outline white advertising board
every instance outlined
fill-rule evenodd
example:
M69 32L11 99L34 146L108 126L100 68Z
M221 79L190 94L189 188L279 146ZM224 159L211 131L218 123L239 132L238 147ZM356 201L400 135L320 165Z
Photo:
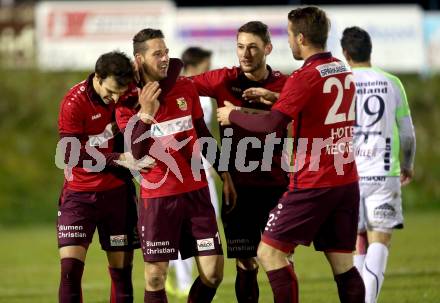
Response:
M247 21L260 20L268 25L272 35L273 51L267 62L277 69L288 73L302 64L293 59L287 40L287 14L294 6L191 8L176 8L171 1L157 1L127 2L44 2L37 5L37 38L39 66L45 69L91 69L100 54L115 49L119 49L131 55L132 49L131 40L134 34L144 27L162 28L172 56L179 56L187 46L201 46L213 51L213 68L236 65L238 61L235 54L236 36L237 29ZM322 7L329 15L332 25L329 35L328 48L335 56L343 58L339 43L344 27L357 25L370 32L373 42L372 64L393 72L421 72L425 64L426 58L423 41L423 11L417 6L334 6Z
M93 68L98 57L103 53L118 49L131 56L132 50L132 38L140 29L148 27L160 28L168 38L173 39L175 20L175 5L169 1L156 1L132 2L128 1L110 2L101 2L85 1L83 2L41 2L36 5L37 53L38 64L41 68L50 70L65 69L81 70Z

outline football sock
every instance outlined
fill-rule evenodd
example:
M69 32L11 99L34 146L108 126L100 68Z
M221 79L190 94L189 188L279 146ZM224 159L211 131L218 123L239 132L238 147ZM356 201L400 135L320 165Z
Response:
M217 290L216 288L213 288L206 285L201 281L200 277L197 277L192 286L188 297L188 303L207 303L212 302Z
M353 259L354 265L360 274L362 274L364 263L366 255L364 254L360 255L356 254L353 257Z
M340 300L341 303L364 303L365 297L365 289L364 284L362 278L356 268L352 267L351 269L344 273L340 274L334 276L337 286Z
M82 303L82 298L81 281L83 273L84 267L84 263L80 260L73 258L62 258L61 261L61 276L59 290L59 303Z
M257 303L259 296L259 288L257 280L258 268L251 270L246 270L241 268L237 265L237 272L235 284L235 290L238 303Z
M365 303L371 303L376 302L384 279L384 275L387 263L388 254L389 252L387 246L381 243L375 242L369 245L366 256L362 275L364 280L366 292Z
M124 268L109 268L109 272L111 277L112 282L111 287L111 292L110 303L133 303L133 296L132 273L132 266L128 266Z
M274 303L298 303L298 282L295 273L291 264L287 266L276 270L268 271L267 273L269 280L274 296Z
M149 291L145 290L144 295L144 303L168 303L166 294L165 289L162 289L158 291Z

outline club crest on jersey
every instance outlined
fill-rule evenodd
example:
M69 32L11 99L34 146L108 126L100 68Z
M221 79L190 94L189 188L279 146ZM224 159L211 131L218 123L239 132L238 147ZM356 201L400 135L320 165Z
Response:
M180 110L185 111L187 110L187 104L186 100L182 97L177 99L176 100L177 104Z

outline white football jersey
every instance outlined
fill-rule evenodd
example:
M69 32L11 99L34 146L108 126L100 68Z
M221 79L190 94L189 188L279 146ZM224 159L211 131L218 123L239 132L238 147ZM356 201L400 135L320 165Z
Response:
M400 151L399 130L399 122L402 118L410 116L410 112L405 91L399 79L395 76L385 72L378 68L373 67L369 68L353 68L353 72L356 85L356 119L354 136L355 152L355 158L358 170L359 176L363 177L372 176L399 176L400 172L399 149Z

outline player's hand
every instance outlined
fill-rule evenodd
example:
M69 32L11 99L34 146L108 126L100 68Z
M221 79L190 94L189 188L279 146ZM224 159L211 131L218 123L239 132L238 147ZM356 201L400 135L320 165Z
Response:
M229 119L229 116L232 110L235 110L236 108L233 104L228 101L224 101L224 105L226 106L217 109L217 121L221 124L219 125L224 126L231 125L231 123Z
M408 185L412 180L414 175L414 171L412 169L408 169L402 168L400 177L401 185L404 186Z
M142 89L139 95L139 103L141 107L139 112L144 115L148 115L152 117L156 114L159 107L159 103L158 98L161 92L158 82L148 82Z
M229 213L234 209L236 205L237 195L232 179L229 173L224 171L221 175L223 182L223 192L224 196L223 207L225 207L225 214Z
M136 160L130 152L126 152L121 154L118 160L114 161L119 165L128 169L143 172L147 172L156 165L156 163L155 159L149 156L148 155L142 158L143 159Z
M242 96L245 100L249 100L249 102L262 103L267 105L271 105L276 102L276 101L279 97L279 93L276 93L261 87L257 87L255 88L251 88L247 89L243 92Z

